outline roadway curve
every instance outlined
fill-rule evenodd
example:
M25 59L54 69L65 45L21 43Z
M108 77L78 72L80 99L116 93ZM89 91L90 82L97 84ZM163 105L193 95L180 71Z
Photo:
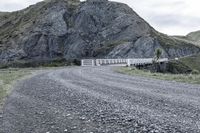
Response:
M200 85L194 85L150 79L139 77L129 76L117 73L113 71L113 67L91 67L75 67L45 72L39 74L23 81L17 85L12 93L8 98L3 110L3 114L0 120L0 133L59 133L70 132L79 133L77 132L86 133L135 133L140 132L145 133L149 132L154 133L200 133Z

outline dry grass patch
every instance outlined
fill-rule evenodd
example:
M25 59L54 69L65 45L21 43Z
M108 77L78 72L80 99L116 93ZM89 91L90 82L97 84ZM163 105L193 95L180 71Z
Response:
M165 80L181 82L195 84L200 84L200 74L171 74L155 73L151 73L150 71L140 70L139 70L135 68L125 67L123 67L116 70L116 71L123 74L133 75L137 76L141 76L145 77L158 79Z
M0 107L3 103L3 101L6 96L10 93L12 86L16 81L25 76L31 74L31 70L27 69L1 69L0 72Z

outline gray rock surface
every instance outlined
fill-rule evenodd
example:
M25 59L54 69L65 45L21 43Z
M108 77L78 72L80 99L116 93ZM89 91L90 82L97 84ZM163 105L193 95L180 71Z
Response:
M113 72L112 68L106 67L75 67L50 71L39 74L29 79L23 81L17 85L12 93L8 98L4 107L2 117L0 117L0 133L63 133L66 131L70 133L155 133L200 133L200 85L195 85L151 79L134 76L129 76Z
M159 33L155 30L144 20L139 16L129 7L125 4L103 0L88 0L85 2L81 2L77 0L47 0L36 4L20 11L9 13L0 13L0 62L4 62L20 60L41 60L59 58L99 58L136 57L152 57L156 48L162 48L164 52L163 56L168 57L178 57L198 53L200 48L190 43L175 39L166 35Z

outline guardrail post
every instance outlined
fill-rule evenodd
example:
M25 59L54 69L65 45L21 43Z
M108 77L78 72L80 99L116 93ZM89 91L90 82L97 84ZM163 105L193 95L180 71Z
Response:
M131 64L130 59L127 59L127 66L129 66L130 68Z
M94 61L93 59L92 62L92 66L95 66Z
M81 66L84 66L84 60L81 60Z
M96 66L100 66L100 60L98 58L96 61Z

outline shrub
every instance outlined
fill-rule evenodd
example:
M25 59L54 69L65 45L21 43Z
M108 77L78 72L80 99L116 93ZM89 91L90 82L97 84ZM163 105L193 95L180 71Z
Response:
M163 52L163 50L162 49L158 48L155 50L155 56L157 62L161 57Z
M135 67L131 67L131 70L137 70L137 68Z
M193 71L192 69L192 74L200 74L200 72L198 70L194 69Z

